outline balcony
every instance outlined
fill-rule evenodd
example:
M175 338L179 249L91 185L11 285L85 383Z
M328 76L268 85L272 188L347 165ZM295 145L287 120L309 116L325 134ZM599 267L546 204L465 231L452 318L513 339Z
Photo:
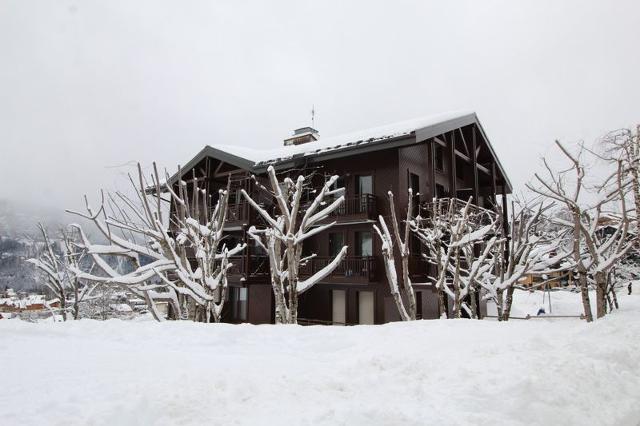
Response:
M364 257L346 257L337 267L325 280L329 282L343 282L365 283L377 281L377 265L376 258L372 256ZM318 272L333 260L333 257L322 257L316 256L308 261L306 264L300 266L299 273L301 278L309 277Z
M243 278L247 281L269 279L270 274L269 261L267 256L248 256L233 256L229 258L229 262L233 264L228 271L228 276L233 279L238 279Z
M322 222L339 221L350 221L373 220L377 219L376 197L372 194L363 194L353 197L345 198L344 202L330 214L328 219L327 219Z
M435 206L433 202L425 202L420 205L420 213L423 219L429 219L433 216L434 210L443 215L447 213L451 202L453 201L454 209L456 212L460 212L465 208L467 201L456 198L439 198L435 200ZM496 219L496 213L492 210L484 208L471 203L468 211L470 220L477 225L485 225Z
M323 280L324 282L359 283L366 283L376 281L377 262L375 257L346 257L330 275ZM228 259L234 265L229 269L228 274L231 279L238 279L242 278L247 281L260 280L270 280L270 270L268 258L265 256L235 256ZM333 260L333 257L315 257L299 267L299 277L303 279L311 276L319 271Z
M251 206L245 201L244 202L234 203L228 205L227 213L227 217L225 227L236 227L241 226L246 223L249 223L251 210Z
M423 257L417 255L413 255L409 257L409 270L411 278L425 278L429 276L430 269L430 265L428 261Z

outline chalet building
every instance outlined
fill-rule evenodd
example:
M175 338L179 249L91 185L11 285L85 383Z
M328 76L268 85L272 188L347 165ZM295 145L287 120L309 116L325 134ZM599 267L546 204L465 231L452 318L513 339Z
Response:
M475 113L448 114L408 121L330 138L321 138L316 130L308 127L297 130L283 142L258 149L239 146L206 146L180 170L189 191L195 181L213 194L231 182L231 196L227 226L228 246L234 246L236 241L244 241L249 245L240 257L234 258L229 280L230 290L224 319L231 322L269 323L274 321L274 310L268 262L264 252L251 241L246 232L251 225L261 227L262 221L241 196L239 190L243 188L268 210L274 201L258 188L250 176L255 175L258 180L265 179L267 168L272 165L280 176L311 175L315 188L321 187L327 177L336 174L340 176L339 185L346 188L345 202L331 218L338 222L334 227L309 239L303 250L318 255L299 271L302 277L311 275L329 262L344 244L349 246L348 255L332 275L300 296L299 323L338 324L379 324L399 319L397 309L390 295L380 252L380 242L372 227L379 215L390 216L387 192L394 192L399 215L403 216L407 206L409 186L414 190L416 204L427 203L435 197L468 200L472 195L475 204L484 208L493 208L497 195L504 197L511 192L511 185ZM436 293L428 279L430 268L420 256L420 245L412 242L411 273L417 295L419 318L435 318L439 316ZM175 175L167 183L176 186L179 176Z

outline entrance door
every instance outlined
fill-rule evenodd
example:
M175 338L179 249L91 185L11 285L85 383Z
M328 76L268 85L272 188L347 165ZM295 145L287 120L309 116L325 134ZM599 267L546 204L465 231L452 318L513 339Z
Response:
M370 291L359 291L358 294L358 314L359 324L374 324L374 293Z
M332 290L332 319L333 325L346 325L346 290Z

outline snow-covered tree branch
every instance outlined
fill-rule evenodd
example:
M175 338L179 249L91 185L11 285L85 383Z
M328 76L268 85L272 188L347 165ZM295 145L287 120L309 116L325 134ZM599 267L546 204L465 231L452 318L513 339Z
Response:
M474 206L471 198L461 206L457 199L442 200L434 199L425 218L417 217L412 227L416 235L427 249L426 257L436 267L435 284L437 290L441 315L447 316L445 295L453 301L453 317L459 318L463 309L472 319L478 316L476 300L476 294L485 275L491 273L496 257L493 252L498 240L498 220L493 212Z
M379 216L379 221L380 227L374 224L374 228L381 240L381 249L384 261L385 270L391 293L398 309L400 316L403 321L416 320L416 299L409 273L409 265L410 247L409 242L411 226L413 222L412 214L413 204L413 193L411 188L408 189L408 204L403 236L401 236L400 230L395 210L394 196L390 190L388 194L393 232L393 238L382 215ZM394 236L400 253L401 265L402 282L399 282L396 266L394 248Z
M81 236L83 246L102 274L79 271L79 276L88 280L124 287L146 300L150 310L157 320L164 319L155 304L159 301L167 301L171 307L175 318L192 318L199 321L220 321L227 288L227 271L230 266L228 258L244 249L244 244L239 244L235 247L227 248L223 241L229 194L227 190L219 190L215 199L194 179L191 193L187 193L187 184L181 177L177 184L177 190L161 184L155 163L151 177L152 185L148 185L139 164L137 179L129 178L137 199L132 199L121 191L103 196L100 207L94 211L85 197L86 213L72 212L92 222L109 243L105 245L91 243L79 225L75 225ZM123 256L129 259L134 266L132 271L124 274L117 271L106 262L104 256ZM172 214L167 214L163 201L167 201L176 209ZM196 307L192 314L186 311L191 303ZM161 197L165 188L169 194L168 200Z
M333 226L335 222L323 223L344 201L344 188L333 188L339 176L334 176L328 179L309 205L303 205L302 200L305 181L305 176L299 176L295 182L288 177L279 182L273 167L269 167L267 171L269 183L271 187L270 193L273 198L275 206L273 214L269 213L266 208L258 203L243 189L241 193L264 221L267 227L259 229L253 226L249 229L249 235L267 252L270 266L272 288L275 300L275 313L276 323L284 323L293 324L297 323L298 307L298 296L333 272L346 255L347 246L343 246L332 261L306 279L300 279L299 268L302 261L303 242L308 238ZM332 200L328 205L324 200Z
M60 311L62 318L66 322L69 310L74 320L78 320L80 304L91 289L91 285L82 284L78 274L80 262L84 254L78 248L71 234L63 228L60 232L60 243L51 240L46 229L43 224L39 223L38 227L41 233L44 244L43 250L39 257L28 259L45 277L45 284L58 300L60 305ZM67 306L70 300L72 306Z
M558 147L568 161L569 169L559 172L553 171L545 161L547 176L535 174L536 184L527 184L528 188L546 198L555 200L564 205L571 215L570 222L559 218L554 219L555 223L571 231L573 244L571 250L580 286L585 317L589 322L593 320L588 291L590 284L596 288L596 306L598 319L606 314L606 296L612 284L610 280L612 268L619 263L633 246L633 240L629 233L630 220L626 200L626 195L630 181L625 177L624 166L622 160L617 161L615 172L601 184L596 185L592 191L585 182L586 174L583 158L584 148L577 156L571 153L560 142L556 141ZM588 194L596 201L584 201L585 194Z
M482 286L487 292L486 299L492 299L496 303L499 320L509 320L513 298L514 286L527 275L535 273L546 274L571 269L574 265L566 260L572 255L566 248L566 232L558 232L549 228L549 221L545 214L553 205L540 201L530 204L526 202L517 203L512 201L507 234L502 236L496 244L494 268L491 274L485 275L485 279L481 281ZM500 234L505 227L499 226Z

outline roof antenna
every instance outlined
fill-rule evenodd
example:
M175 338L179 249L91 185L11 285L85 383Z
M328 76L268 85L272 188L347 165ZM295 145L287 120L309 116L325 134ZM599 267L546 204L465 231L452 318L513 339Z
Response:
M314 128L315 128L314 122L315 120L315 109L313 104L312 103L311 118L311 122L312 120L311 127Z

